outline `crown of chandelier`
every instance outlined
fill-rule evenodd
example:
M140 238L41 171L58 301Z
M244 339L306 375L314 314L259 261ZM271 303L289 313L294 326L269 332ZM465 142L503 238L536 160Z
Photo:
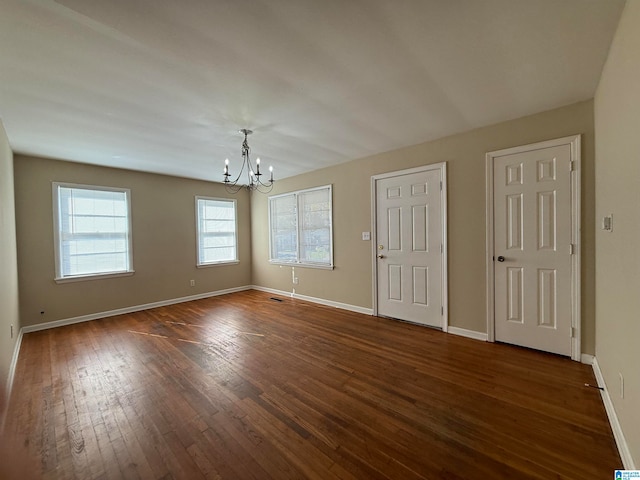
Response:
M242 165L238 174L233 181L229 178L232 176L229 172L229 159L225 159L224 176L224 184L227 191L234 194L244 188L250 191L258 191L261 193L267 193L271 191L274 183L273 172L273 167L269 165L269 180L265 182L260 178L264 175L260 171L260 159L256 157L255 168L250 159L250 149L247 139L248 135L253 134L252 130L246 129L242 129L238 132L244 134L244 140L242 144ZM241 178L246 169L246 184Z

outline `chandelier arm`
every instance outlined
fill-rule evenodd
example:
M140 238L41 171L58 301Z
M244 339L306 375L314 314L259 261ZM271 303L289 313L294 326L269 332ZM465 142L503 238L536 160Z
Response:
M245 164L243 161L243 163L238 174L234 180L232 181L224 182L235 186L239 182L243 172L245 168Z

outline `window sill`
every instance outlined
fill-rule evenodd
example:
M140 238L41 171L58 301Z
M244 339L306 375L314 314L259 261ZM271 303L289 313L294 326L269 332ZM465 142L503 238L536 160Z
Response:
M310 263L292 262L287 262L274 260L270 260L269 263L273 265L286 266L305 268L319 269L326 270L333 270L335 265L317 264Z
M134 275L135 271L133 270L129 270L131 271L112 273L96 274L76 276L70 277L57 277L54 279L57 284L71 283L84 281L95 280L110 278L123 277L130 276Z
M199 268L204 268L220 266L231 265L235 265L240 263L240 261L239 260L236 260L232 261L215 262L203 264L197 264L196 267Z

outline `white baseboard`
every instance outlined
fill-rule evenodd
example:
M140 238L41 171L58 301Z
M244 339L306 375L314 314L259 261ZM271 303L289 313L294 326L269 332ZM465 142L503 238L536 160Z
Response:
M367 308L319 298L298 294L294 292L288 292L269 288L255 285L251 287L256 290L302 300L314 303L332 307L350 311L367 315L373 315L373 311L371 308Z
M304 295L298 294L294 292L290 292L254 285L251 287L256 290L274 294L303 300L318 304L346 310L368 315L373 315L373 309L369 308L361 307ZM481 341L487 341L488 337L486 333L479 332L451 326L448 326L447 331L449 333Z
M23 329L20 329L16 341L9 369L4 392L5 396L5 403L2 413L1 411L0 426L0 432L4 431L5 418L8 410L8 405L10 400L17 364L23 336Z
M244 286L227 289L171 299L107 311L99 312L86 315L43 323L31 326L23 327L24 333L28 333L78 323L139 311L191 301L242 291L251 290L252 286Z
M605 381L596 358L594 356L592 366L598 385L604 390L600 390L603 401L607 414L624 468L627 470L636 470L636 468L627 443L625 438L611 399L607 389Z
M580 362L587 365L593 365L595 360L595 357L592 355L583 353L580 358Z
M21 328L18 333L10 366L7 381L7 386L6 390L7 394L7 398L10 396L16 369L23 336L23 329Z
M171 299L107 311L100 312L64 319L23 327L20 333L29 333L88 321L160 307L232 293L253 289L284 296L287 296L327 306L338 308L368 315L372 315L372 309L322 299L258 286L243 286L218 291Z
M488 341L488 335L485 333L470 330L452 326L449 325L447 329L448 333L469 338L482 341Z

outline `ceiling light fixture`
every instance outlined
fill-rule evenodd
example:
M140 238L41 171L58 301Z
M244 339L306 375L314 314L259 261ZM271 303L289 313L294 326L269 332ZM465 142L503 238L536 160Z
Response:
M230 180L231 175L229 172L229 159L225 159L224 176L224 184L227 192L235 194L243 188L245 188L251 191L257 190L261 193L267 193L271 191L274 183L273 174L273 167L269 165L270 178L266 183L261 180L262 173L260 171L260 159L256 157L255 170L250 159L250 148L247 140L247 136L253 133L250 129L242 129L238 132L244 134L244 140L242 144L242 156L243 162L238 175L234 180ZM241 181L241 177L246 168L247 174L247 183L245 184Z

